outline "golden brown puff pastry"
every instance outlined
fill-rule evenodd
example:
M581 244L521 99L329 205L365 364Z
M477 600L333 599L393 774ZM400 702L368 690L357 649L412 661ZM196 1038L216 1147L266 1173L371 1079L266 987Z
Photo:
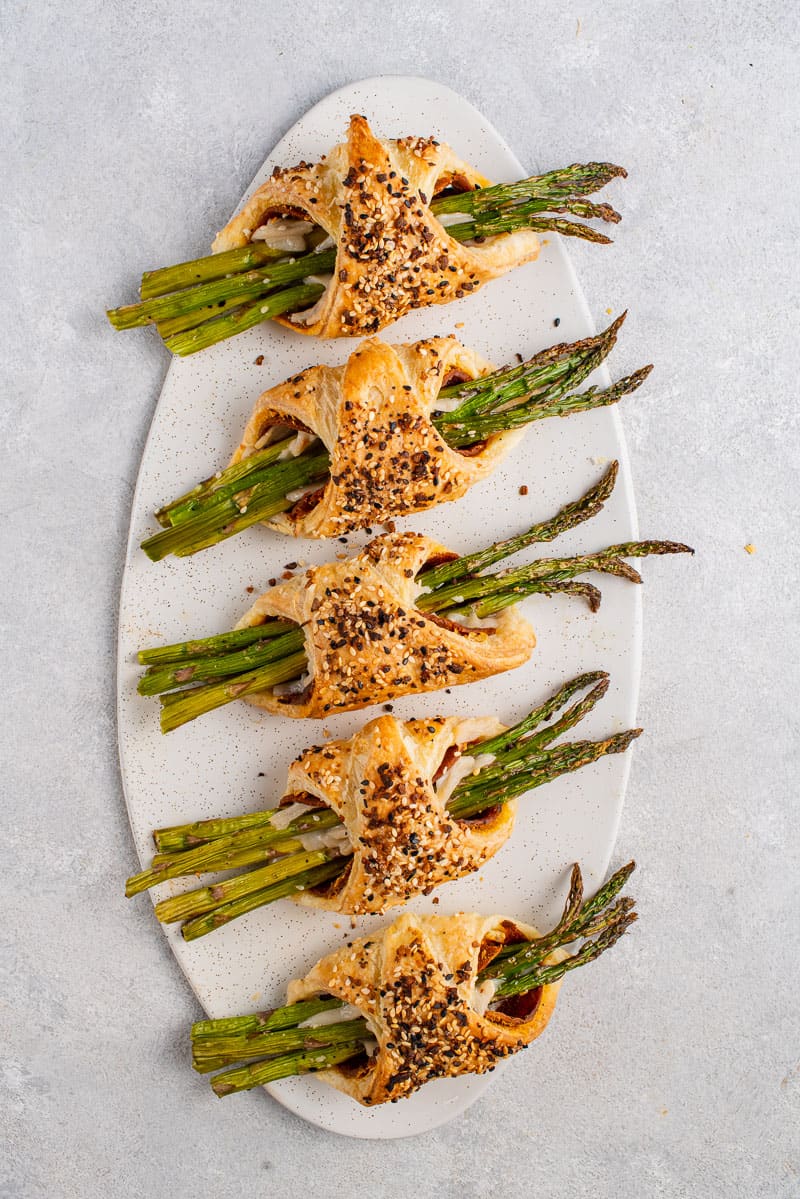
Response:
M414 605L420 589L414 579L426 562L456 556L430 538L414 533L393 533L374 538L355 558L312 568L263 594L238 623L237 628L253 627L273 617L294 622L304 629L309 678L305 690L295 696L256 691L242 698L274 714L321 718L333 712L352 710L390 701L398 696L476 681L518 667L528 659L537 641L530 624L511 607L499 613L491 628L465 628L446 619L419 611Z
M374 1055L356 1067L345 1064L322 1071L317 1075L367 1107L407 1096L431 1079L486 1072L503 1058L531 1043L545 1029L554 1008L561 981L532 992L526 1013L518 1018L498 1011L483 1011L476 977L505 941L539 936L534 928L502 917L461 914L447 917L404 914L387 928L327 955L302 979L288 984L289 1004L321 994L331 994L356 1007L368 1019L378 1046ZM544 961L559 961L564 955L559 949Z
M512 832L516 810L515 800L496 808L477 821L458 821L447 814L447 793L433 781L443 762L450 762L452 748L464 749L467 767L473 763L466 746L494 736L506 728L494 719L438 718L403 722L388 714L371 721L351 739L332 741L304 752L290 767L286 795L313 795L341 816L354 852L348 870L323 889L301 892L292 897L302 905L349 914L378 913L477 869L500 849Z
M449 447L430 420L439 391L450 377L473 379L493 372L493 366L453 337L430 339L407 345L389 346L376 339L366 340L341 367L316 366L262 394L257 402L231 464L236 463L263 446L270 430L281 425L300 426L317 434L331 454L331 475L324 487L289 510L264 522L284 533L304 537L331 537L460 498L474 483L487 476L524 431L517 430L494 435L468 455Z
M467 246L453 239L428 206L434 195L453 184L466 191L489 182L454 154L450 148L428 137L381 141L374 136L364 116L351 117L347 142L336 146L322 162L276 170L213 241L214 253L246 245L257 228L271 216L287 214L306 217L325 229L338 248L334 275L325 293L313 308L295 316L275 318L297 331L327 338L375 333L412 309L448 302L476 291L483 283L539 256L540 242L534 231L524 230L489 238L480 245Z

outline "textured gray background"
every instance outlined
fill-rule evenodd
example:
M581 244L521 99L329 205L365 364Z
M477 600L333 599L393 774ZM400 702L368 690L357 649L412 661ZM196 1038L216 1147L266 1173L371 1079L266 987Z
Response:
M798 175L798 11L795 3L420 3L101 3L69 3L3 4L2 151L3 439L0 503L5 589L3 767L1 1121L9 1143L0 1163L2 1196L350 1196L696 1196L786 1196L800 1189L797 889L797 503ZM380 72L424 74L450 84L483 110L524 161L546 167L594 156L627 164L623 223L614 249L572 248L595 317L629 303L631 320L614 362L619 373L652 358L659 373L625 412L643 530L688 539L699 551L691 568L664 572L648 595L640 741L616 857L637 856L642 923L612 957L571 980L547 1037L456 1124L409 1142L361 1144L321 1134L257 1093L220 1104L187 1068L186 1028L199 1011L144 902L127 904L120 883L134 864L115 759L113 697L115 613L128 514L138 461L168 359L152 335L111 333L102 309L131 295L137 269L192 256L220 225L269 148L308 106L337 85Z

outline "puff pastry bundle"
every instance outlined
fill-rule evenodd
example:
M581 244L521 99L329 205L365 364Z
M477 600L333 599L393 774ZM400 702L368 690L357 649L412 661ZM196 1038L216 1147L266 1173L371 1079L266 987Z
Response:
M539 255L539 233L552 231L606 244L608 237L572 217L616 223L620 218L613 208L584 199L625 171L609 163L578 164L510 184L488 186L488 180L445 145L430 137L377 138L362 115L352 116L346 139L318 163L276 169L214 240L212 256L143 275L140 303L108 311L110 322L120 330L154 322L168 347L176 354L190 354L272 317L295 331L326 338L373 334L411 310L471 295L486 282Z
M139 662L148 669L138 685L141 694L162 696L161 728L166 733L210 710L240 698L271 713L299 718L318 717L386 702L409 693L435 690L483 679L527 662L536 644L534 631L515 607L523 597L534 594L579 596L595 610L601 601L598 588L576 577L590 571L609 573L639 583L642 577L624 558L693 551L679 543L656 541L630 542L570 558L539 559L527 565L493 571L488 569L535 542L549 541L599 511L613 489L618 467L613 462L602 479L579 499L523 533L461 558L431 539L414 533L392 533L375 538L356 557L312 568L285 580L260 596L233 631L216 637L139 651Z
M515 800L491 808L480 821L460 821L448 814L446 793L436 785L435 776L451 750L454 763L464 754L471 769L476 761L467 753L470 746L505 731L494 718L475 719L443 718L402 722L387 714L370 722L351 739L308 750L290 767L286 795L313 796L340 816L353 851L348 868L325 889L300 891L293 897L304 906L357 915L380 912L476 870L499 850L513 831L516 808Z
M428 562L450 558L452 553L432 539L413 532L381 535L352 559L310 569L262 594L237 625L238 629L257 627L270 620L292 623L303 630L307 679L302 690L276 695L274 690L254 691L245 695L246 701L274 714L306 719L383 703L405 694L424 692L476 681L519 666L527 660L537 642L531 625L512 607L501 612L489 627L467 628L418 607L419 589L417 577Z
M511 836L516 813L516 797L609 754L623 752L641 731L635 728L598 741L552 743L586 716L608 689L608 676L595 672L573 679L511 729L492 718L437 718L403 721L387 714L371 721L352 737L308 748L292 764L279 807L220 820L202 821L154 831L158 857L150 868L127 880L128 897L170 879L239 868L236 876L161 899L155 915L164 923L182 922L183 939L193 940L258 907L286 896L305 906L351 915L378 913L479 869ZM592 689L555 721L551 718L578 693Z
M290 983L286 992L289 1005L328 993L363 1013L376 1044L373 1055L353 1068L340 1065L321 1073L324 1080L366 1106L406 1097L431 1079L486 1072L506 1057L531 1043L543 1032L555 1008L561 980L540 987L529 1012L519 1018L497 1010L482 1011L478 966L482 955L485 963L505 942L536 939L537 929L499 917L468 914L444 917L404 914L379 934L362 939L323 958L304 978ZM560 958L556 953L544 956L542 965L554 965Z
M430 199L456 183L462 192L487 186L488 180L455 155L451 148L430 138L409 137L396 140L378 140L362 115L352 116L346 142L335 147L323 162L276 170L214 240L214 253L243 247L271 215L297 215L322 227L336 246L335 270L324 295L311 310L276 320L309 335L330 338L375 333L414 308L445 303L478 290L482 284L539 255L540 243L536 232L528 228L493 238L481 245L465 245L455 239L431 210Z
M316 435L330 452L330 467L327 481L285 513L274 516L270 522L278 531L301 537L332 537L460 498L475 483L487 476L521 435L520 431L499 431L467 453L451 448L433 423L432 415L440 389L454 377L471 380L493 373L491 365L452 337L431 339L408 345L389 346L374 338L361 344L342 368L316 367L260 396L232 462L236 464L259 449L267 432L276 426L302 427Z
M323 958L302 978L289 984L286 1006L264 1013L195 1024L192 1034L193 1066L201 1073L222 1069L211 1081L216 1094L224 1096L291 1075L312 1072L366 1107L406 1098L430 1080L485 1072L541 1035L553 1012L561 979L570 970L592 960L616 942L636 917L633 900L617 897L634 867L632 862L614 875L594 897L584 904L580 871L575 866L564 912L556 928L544 938L533 927L508 917L465 914L442 916L404 914L386 929L355 941ZM586 938L572 956L563 947Z
M389 346L374 338L363 342L342 367L315 366L264 392L258 399L230 465L155 512L162 529L141 544L155 562L171 554L186 556L214 545L260 522L293 537L330 537L382 523L456 499L489 474L530 423L553 416L562 417L614 403L640 386L652 369L648 365L606 389L577 390L612 350L625 313L601 333L581 341L552 346L523 363L498 370L454 337L433 338L407 345Z

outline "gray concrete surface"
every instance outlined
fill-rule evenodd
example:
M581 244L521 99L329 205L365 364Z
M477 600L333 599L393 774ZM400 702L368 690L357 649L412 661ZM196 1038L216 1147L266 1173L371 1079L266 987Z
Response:
M0 475L3 605L2 1061L0 1195L18 1197L227 1196L441 1196L789 1196L800 1189L798 1118L797 586L798 78L800 23L794 2L491 3L163 3L3 3L2 127L3 465ZM625 410L643 529L684 538L699 549L692 569L662 570L647 602L640 742L616 858L638 857L642 923L619 956L575 978L534 1064L509 1069L461 1122L413 1141L371 1145L320 1134L257 1093L219 1104L187 1068L184 1032L199 1009L144 904L126 904L119 883L133 863L115 756L113 698L115 610L132 487L167 357L152 336L112 334L101 313L128 294L137 268L189 256L209 239L272 144L311 103L342 82L382 72L429 74L478 104L525 161L552 164L604 156L628 165L623 224L614 250L572 249L594 313L627 302L632 316L615 368L657 362L657 381Z

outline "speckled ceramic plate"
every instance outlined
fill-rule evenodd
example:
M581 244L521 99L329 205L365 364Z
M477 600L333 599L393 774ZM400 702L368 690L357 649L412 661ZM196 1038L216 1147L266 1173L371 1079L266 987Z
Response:
M269 324L170 366L149 435L135 493L119 623L119 743L125 792L139 858L149 862L153 827L267 806L281 794L287 765L302 748L325 737L321 722L280 721L243 704L229 705L165 737L159 733L157 702L137 696L135 652L140 647L229 630L257 592L291 560L319 563L335 552L331 544L289 541L258 527L190 559L151 563L137 547L155 528L152 511L226 463L259 392L314 362L340 363L355 346L350 340L319 342ZM595 548L637 535L620 415L613 408L535 424L504 466L462 500L413 519L411 526L464 553L552 514L598 478L609 458L621 459L621 478L605 512L558 543L564 551ZM631 754L606 759L524 798L513 839L479 874L439 890L437 912L476 910L545 923L553 919L562 899L568 866L579 859L590 889L604 876L615 840ZM580 729L583 736L614 733L634 723L640 656L639 589L605 576L603 605L597 615L570 599L530 599L525 606L540 641L529 664L511 674L444 693L399 700L396 715L496 714L511 724L564 681L587 669L605 668L613 675L609 694ZM481 114L448 88L421 78L386 77L363 81L334 92L307 113L275 148L252 184L257 187L276 165L315 159L343 137L350 113L363 112L381 137L433 133L494 180L513 180L552 162L521 164ZM174 926L165 934L199 1000L212 1018L280 1004L287 982L351 936L348 918L302 909L287 901L255 912L200 940L185 945ZM383 336L399 342L458 330L459 338L499 364L593 332L592 321L563 245L552 236L538 261L484 287L477 296L405 317ZM309 1076L269 1087L272 1097L313 1123L352 1137L391 1138L421 1133L457 1116L487 1088L491 1077L439 1081L398 1104L368 1111ZM535 1079L549 1058L547 1038L509 1065ZM348 736L375 712L334 716L324 726L335 736ZM270 1109L257 1110L258 1096L229 1098L253 1119L270 1120ZM362 933L385 922L380 918L360 922ZM166 883L153 896L158 899L181 885ZM187 1072L186 1087L208 1084ZM430 899L419 899L412 907L430 911Z

